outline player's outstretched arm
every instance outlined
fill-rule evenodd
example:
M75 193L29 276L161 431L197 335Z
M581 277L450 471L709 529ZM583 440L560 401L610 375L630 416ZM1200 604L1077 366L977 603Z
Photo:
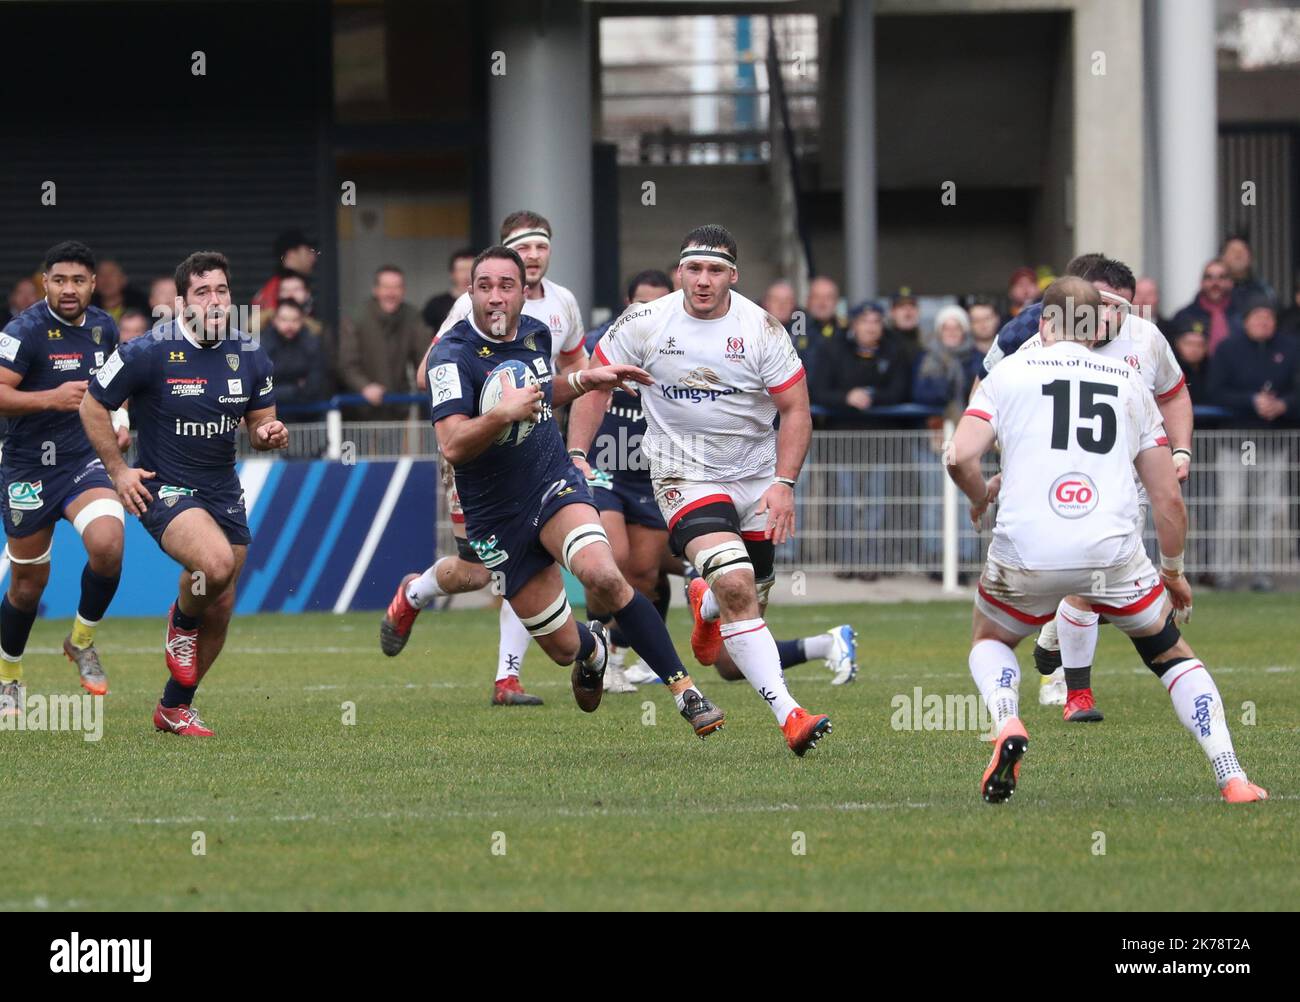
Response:
M152 497L142 481L155 477L154 472L128 466L118 444L118 437L113 425L111 412L91 394L86 394L81 401L80 416L89 441L95 450L112 482L124 507L134 515L142 515Z
M559 407L590 391L597 390L611 390L621 383L637 383L650 386L654 379L643 369L634 365L614 364L576 370L561 378L555 380L552 399L553 406Z
M569 413L568 446L575 465L584 476L591 477L591 467L586 458L587 451L591 449L593 441L610 403L613 391L597 390L585 394L573 403ZM575 451L580 451L582 456L574 455Z
M250 410L244 415L251 446L257 451L269 451L286 448L289 442L288 430L283 423L277 419L274 406L257 410Z
M539 420L544 392L537 386L516 387L508 374L503 372L500 377L503 390L498 404L485 414L474 417L463 414L451 414L435 422L435 431L442 455L454 466L469 462L488 449L500 433L516 421Z

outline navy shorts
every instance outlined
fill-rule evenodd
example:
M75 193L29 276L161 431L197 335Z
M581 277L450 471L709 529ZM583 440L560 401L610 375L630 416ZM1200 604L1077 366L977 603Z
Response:
M652 483L649 478L639 479L626 478L617 472L589 483L599 512L613 511L621 514L627 524L638 525L667 532L667 526L655 498Z
M247 545L251 543L251 534L248 527L243 492L240 488L224 491L202 491L145 481L144 485L153 497L140 519L143 526L161 547L164 533L170 523L183 512L192 508L201 508L212 517L232 545Z
M66 464L28 468L11 468L7 463L0 467L0 476L4 480L3 514L5 532L8 537L22 538L31 535L62 518L68 505L87 490L98 488L115 489L98 457L90 452Z
M482 523L475 516L472 504L465 506L466 526L469 542L482 563L495 575L503 576L505 598L512 598L532 578L556 562L540 541L541 527L562 508L571 504L596 505L585 480L571 465L560 478L550 483L542 494L511 519Z

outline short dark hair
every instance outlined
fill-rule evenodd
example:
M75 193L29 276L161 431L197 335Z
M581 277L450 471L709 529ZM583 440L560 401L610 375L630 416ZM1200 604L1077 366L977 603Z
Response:
M1136 283L1135 277L1131 269L1124 263L1115 259L1107 259L1104 268L1103 280L1114 289L1120 289L1127 290L1131 293L1135 291Z
M706 224L690 231L683 240L679 249L683 251L691 246L710 247L723 247L735 259L739 253L735 239L725 227L719 224Z
M504 242L512 232L521 228L544 230L549 239L552 233L551 225L547 219L539 214L530 210L517 210L506 216L501 223L499 235L500 240Z
M43 269L48 272L56 263L75 263L85 265L93 274L96 269L96 257L88 246L78 241L63 241L53 246L47 251L43 264Z
M648 269L637 273L629 281L627 288L627 298L630 302L634 298L637 288L644 285L672 290L671 280L664 272L654 269Z
M1109 260L1103 253L1091 252L1078 255L1067 264L1065 271L1065 276L1078 277L1090 282L1101 280L1106 280L1105 275L1106 266Z
M380 275L387 273L394 273L404 278L404 272L397 264L386 263L378 267L375 271L373 281L377 281Z
M1221 243L1219 252L1221 256L1228 244L1235 241L1239 241L1246 244L1247 248L1251 248L1250 238L1245 231L1236 231L1227 234Z
M141 309L134 307L128 307L123 310L118 321L119 326L125 321L129 319L138 317L145 320L147 326L151 319L148 313Z
M305 313L303 306L297 300L290 298L279 298L276 303L276 308L277 312L281 307L289 306L301 313Z
M490 259L499 259L512 261L518 269L521 283L525 280L525 267L519 254L512 249L501 245L493 245L480 252L474 259L471 269L471 282L472 282L479 266L483 262Z
M185 297L189 291L190 281L193 276L204 274L216 270L223 271L228 284L232 280L228 259L220 251L199 251L190 255L179 264L174 275L174 281L179 295Z
M454 269L456 262L463 259L470 259L471 261L476 257L477 253L472 247L463 247L450 254L448 261L448 271Z

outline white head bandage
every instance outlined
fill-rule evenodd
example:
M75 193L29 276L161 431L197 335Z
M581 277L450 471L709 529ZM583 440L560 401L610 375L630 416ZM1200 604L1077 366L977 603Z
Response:
M525 227L512 231L502 243L508 248L513 249L519 244L528 243L542 243L549 246L550 242L550 234L541 228Z
M101 498L88 503L73 519L73 525L78 534L82 535L89 524L100 517L112 517L124 524L124 509L122 503L115 498Z
M736 258L725 248L689 246L681 251L679 262L679 266L692 261L698 261L704 263L724 263L734 270L736 266Z

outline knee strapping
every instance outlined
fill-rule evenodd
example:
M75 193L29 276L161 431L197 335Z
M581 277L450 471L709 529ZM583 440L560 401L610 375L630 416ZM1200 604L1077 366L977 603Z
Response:
M53 545L53 537L50 544L46 551L38 557L30 558L19 558L13 555L6 543L5 553L11 564L22 565L37 565L50 563Z
M743 569L753 573L754 569L745 546L738 540L731 540L701 551L696 555L695 564L707 583L712 587L718 577L728 572Z
M572 612L565 593L561 591L557 598L541 612L534 616L526 618L520 617L520 620L530 635L536 638L548 635L555 632L564 626Z
M101 498L88 503L73 519L73 526L79 535L83 535L86 528L92 522L101 517L113 517L124 525L124 507L116 498Z
M570 531L566 536L561 547L562 565L572 573L571 563L574 556L585 547L597 543L604 543L607 547L610 542L605 531L599 523L586 523Z
M1146 665L1159 676L1167 670L1172 662L1156 663L1155 659L1166 653L1179 642L1181 635L1174 621L1174 615L1172 611L1167 618L1161 631L1154 635L1131 638L1135 648Z
M758 601L761 605L766 605L769 599L770 592L775 583L775 575L773 574L763 578L756 579L756 589Z

